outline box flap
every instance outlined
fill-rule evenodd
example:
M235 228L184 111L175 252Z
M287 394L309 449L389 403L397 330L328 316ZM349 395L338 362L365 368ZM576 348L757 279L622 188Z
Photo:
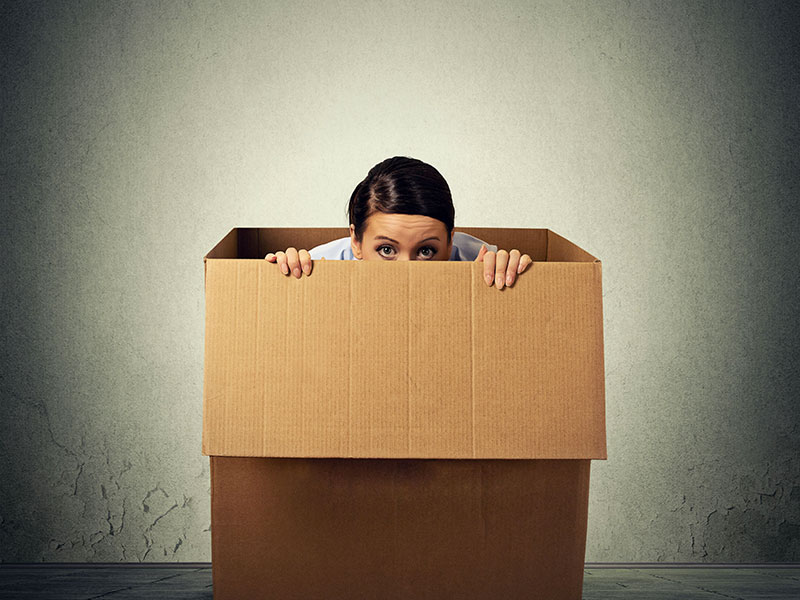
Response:
M481 264L468 262L416 262L315 261L313 275L299 279L283 276L274 264L252 259L206 259L206 342L204 386L203 453L222 456L425 458L606 458L604 403L601 264L585 252L581 262L534 262L512 288L500 291L483 283ZM301 241L304 228L290 234Z

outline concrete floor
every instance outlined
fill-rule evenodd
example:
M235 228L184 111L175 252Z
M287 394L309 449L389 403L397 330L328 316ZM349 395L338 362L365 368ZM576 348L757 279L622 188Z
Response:
M785 566L765 565L754 565L730 567L694 565L683 565L667 566L663 565L639 566L627 566L618 568L607 567L597 568L587 567L584 576L583 600L635 599L644 600L713 600L734 599L740 600L771 599L787 599L800 600L800 565Z
M800 599L800 565L709 566L705 565L588 565L585 570L583 600L629 599L634 600L701 600ZM134 565L0 565L0 599L82 600L99 599L122 600L150 600L160 599L191 600L212 600L212 581L210 564Z

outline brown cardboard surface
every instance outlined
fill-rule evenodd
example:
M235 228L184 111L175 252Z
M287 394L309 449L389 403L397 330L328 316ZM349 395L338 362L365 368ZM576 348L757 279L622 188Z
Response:
M315 261L313 275L299 279L282 276L276 266L261 259L266 252L291 246L308 248L346 234L346 228L234 229L206 257L206 353L205 357L203 453L214 456L579 459L606 457L605 440L601 265L593 256L549 230L458 228L489 242L530 253L536 261L511 288L500 291L483 283L481 264L466 262L413 262Z
M212 555L215 599L414 598L447 599L544 598L577 599L581 597L590 465L589 460L472 460L244 458L212 457Z

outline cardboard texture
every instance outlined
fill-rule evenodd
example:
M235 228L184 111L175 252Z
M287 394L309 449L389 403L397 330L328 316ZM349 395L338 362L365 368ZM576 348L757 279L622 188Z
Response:
M535 261L512 287L500 291L484 284L481 262L414 262L315 261L311 276L294 279L262 259L268 252L293 246L307 248L349 234L346 228L237 228L205 256L206 296L203 453L212 457L212 555L216 598L581 598L590 459L606 459L602 315L601 262L551 230L456 228L506 249L517 248Z
M504 598L581 598L590 460L530 460L306 459L212 457L213 570L215 598L319 598L409 599Z

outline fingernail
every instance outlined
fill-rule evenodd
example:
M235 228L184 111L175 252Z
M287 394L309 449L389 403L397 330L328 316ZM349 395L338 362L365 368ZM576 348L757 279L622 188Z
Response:
M300 278L301 274L301 271L299 267L295 267L293 270L293 274L296 278Z
M288 265L284 264L282 264L281 267L283 274L287 275L289 272Z
M506 285L509 286L513 283L513 276L512 274L508 274L506 278Z
M489 285L491 285L493 278L491 274L486 274L485 277L486 283Z
M306 275L307 274L310 272L310 265L307 264L303 266L303 271Z
M496 279L495 284L498 289L502 289L504 281L502 276L498 276Z

